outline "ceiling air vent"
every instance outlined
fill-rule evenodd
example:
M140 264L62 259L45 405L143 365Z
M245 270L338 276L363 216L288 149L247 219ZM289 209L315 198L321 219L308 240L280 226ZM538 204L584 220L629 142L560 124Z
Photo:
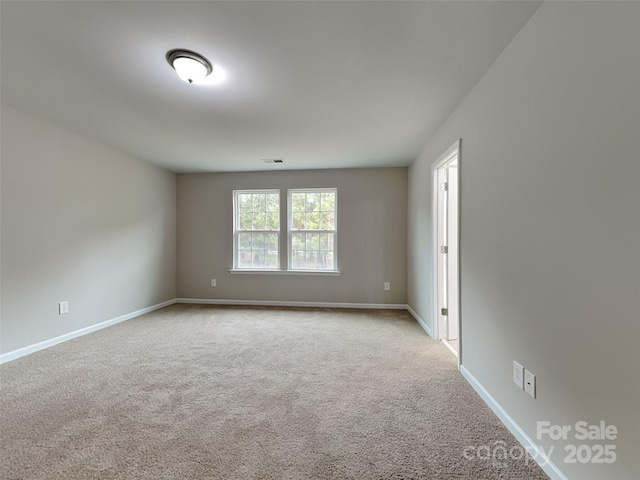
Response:
M278 164L283 163L283 160L281 159L264 159L262 160L264 163L273 164Z

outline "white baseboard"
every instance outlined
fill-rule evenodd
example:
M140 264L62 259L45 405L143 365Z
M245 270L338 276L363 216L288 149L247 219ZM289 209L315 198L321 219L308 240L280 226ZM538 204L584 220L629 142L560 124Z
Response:
M87 334L116 324L168 306L176 302L175 298L167 301L126 314L94 325L87 327L44 341L14 350L0 355L0 364L13 360L35 352Z
M250 300L214 299L182 298L177 298L175 303L192 304L234 305L243 306L268 306L291 307L305 307L328 308L342 308L365 309L392 309L403 310L407 309L407 304L383 304L359 303L314 302L286 301Z
M432 338L433 338L433 333L431 328L425 321L421 319L417 313L410 307L412 306L407 305L406 308L411 314L418 322L428 335Z
M449 342L448 340L442 339L441 341L444 346L453 353L454 356L458 357L458 353Z
M553 480L569 480L561 471L548 457L539 447L510 416L498 403L495 399L479 382L462 364L459 369L462 374L469 383L502 422L530 454L547 475Z

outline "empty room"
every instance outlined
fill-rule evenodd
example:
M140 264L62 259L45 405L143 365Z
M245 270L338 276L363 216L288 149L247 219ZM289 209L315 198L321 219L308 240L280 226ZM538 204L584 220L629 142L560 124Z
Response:
M634 480L640 469L640 2L632 1L0 1L0 290L0 479L307 479Z

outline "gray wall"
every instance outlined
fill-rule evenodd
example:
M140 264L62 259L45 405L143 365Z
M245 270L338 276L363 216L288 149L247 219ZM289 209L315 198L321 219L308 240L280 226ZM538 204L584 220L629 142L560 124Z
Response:
M108 320L175 297L175 175L114 151L3 105L1 141L2 176L1 183L1 278L2 286L1 321L1 352L7 352ZM64 300L70 301L70 313L58 317L57 303Z
M637 478L640 441L638 351L640 336L640 83L640 3L588 2L546 2L525 26L428 145L410 169L409 200L409 304L426 320L430 321L430 165L456 138L462 138L462 210L461 227L463 364L531 437L536 440L536 420L572 425L580 419L593 423L603 420L618 427L621 436L616 440L618 461L611 465L564 464L566 442L557 443L552 459L570 479ZM534 401L511 382L511 368L514 358L537 375L538 397ZM554 443L544 439L539 442L547 448Z
M406 229L407 207L407 168L376 168L370 169L194 174L179 174L177 182L178 202L178 268L177 283L178 297L291 301L406 304ZM234 275L227 272L232 266L233 230L232 193L234 189L278 188L285 199L289 188L307 188L312 187L338 187L338 261L342 276L260 275ZM383 285L385 281L391 282L391 291L384 291ZM211 278L217 278L218 287L210 287ZM286 250L286 239L282 239L281 249Z

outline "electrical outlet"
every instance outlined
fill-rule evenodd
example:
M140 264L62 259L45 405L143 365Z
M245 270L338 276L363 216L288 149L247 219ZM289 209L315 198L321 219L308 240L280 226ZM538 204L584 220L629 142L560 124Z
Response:
M384 290L389 291L390 291L390 282L385 282L384 285Z
M63 301L58 303L58 311L59 315L67 314L69 311L69 302L67 301Z
M525 369L524 372L524 389L528 394L534 398L536 398L536 390L535 383L536 385L535 375L531 372Z
M513 363L513 381L520 389L524 389L524 367L517 362L515 360Z
M217 286L217 282L216 279L211 279L211 287L215 287Z

